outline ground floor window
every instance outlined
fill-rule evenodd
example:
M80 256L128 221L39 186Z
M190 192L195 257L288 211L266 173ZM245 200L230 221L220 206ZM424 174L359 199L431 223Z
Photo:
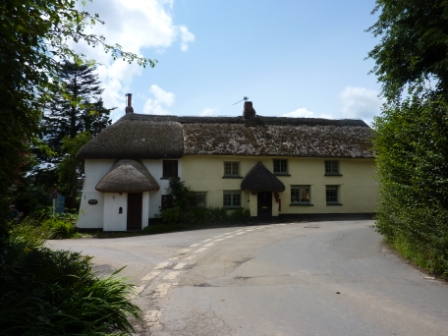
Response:
M308 185L298 185L296 186L291 186L291 204L309 204L310 202L310 186Z
M160 210L162 211L169 208L173 206L173 199L171 195L162 195L161 198L161 205Z
M224 191L223 196L223 206L226 208L230 208L241 207L241 191Z
M196 206L205 208L207 207L206 202L206 193L204 192L194 192L194 195L196 199Z
M339 204L339 186L335 185L327 185L326 188L326 203L331 205L332 204Z

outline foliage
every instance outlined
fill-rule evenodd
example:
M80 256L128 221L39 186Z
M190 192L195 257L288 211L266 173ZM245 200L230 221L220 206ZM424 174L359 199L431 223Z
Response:
M171 207L173 208L168 208L162 211L162 216L164 224L165 223L178 223L180 219L180 208L178 207Z
M84 132L76 135L74 138L66 137L63 140L62 150L65 153L61 161L57 167L59 191L62 194L66 196L66 206L70 208L78 208L77 199L79 186L78 179L80 179L82 167L80 162L76 159L76 154L81 147L90 140L91 136L89 132Z
M0 275L0 327L3 335L124 335L133 330L128 318L132 316L138 318L140 311L136 306L129 302L128 298L132 291L132 286L127 284L115 274L105 278L98 278L93 275L89 258L70 251L54 251L44 248L31 248L25 244L17 242L9 246L11 251Z
M193 192L189 187L185 186L185 183L178 178L170 178L169 182L169 186L167 190L167 194L171 197L173 203L172 206L174 207L178 207L182 210L188 209L190 207L196 205L196 198Z
M31 140L38 134L42 111L45 105L52 97L51 93L62 87L60 79L60 60L68 60L82 63L85 55L78 55L70 48L70 43L84 41L92 47L98 46L103 48L106 53L110 53L114 59L121 58L129 62L135 61L142 66L155 66L154 61L123 51L120 46L107 44L102 36L85 33L87 27L96 23L104 23L95 15L77 10L77 0L5 0L0 2L0 102L0 116L0 129L2 133L0 140L0 202L0 237L3 243L7 233L6 226L8 195L9 189L19 173L20 162Z
M448 94L448 2L444 0L423 1L419 0L377 0L373 13L380 12L376 23L367 30L377 37L381 37L381 42L367 55L375 60L376 64L372 72L378 76L378 80L383 83L383 94L389 101L398 98L404 87L408 85L414 92L424 88L425 81L432 79L436 81L437 91Z
M382 234L393 244L411 246L411 249L426 257L426 266L431 272L448 276L448 104L442 100L434 100L428 97L424 100L415 97L384 110L382 117L377 119L375 125L377 133L375 141L379 179L381 183L381 202L377 218L378 231Z
M104 109L101 97L102 90L94 66L85 64L79 64L72 62L66 61L62 64L60 72L61 88L59 88L52 94L52 98L46 106L46 110L43 118L44 124L44 130L43 130L45 142L49 144L53 151L59 151L62 146L63 137L68 137L72 139L78 134L84 132L90 132L93 136L112 123L109 116L112 109Z
M34 215L25 217L20 224L10 223L10 238L13 240L23 241L34 246L40 246L46 239L56 239L71 238L75 235L76 229L75 224L77 220L77 214L65 213L53 213L52 207L48 207L36 212Z

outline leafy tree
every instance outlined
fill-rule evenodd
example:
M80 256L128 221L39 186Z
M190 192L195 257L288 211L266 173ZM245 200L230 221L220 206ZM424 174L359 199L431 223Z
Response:
M89 45L103 47L106 53L109 52L114 59L121 58L129 62L135 61L142 66L154 66L156 62L149 59L136 57L137 55L123 51L119 45L112 46L106 43L103 37L85 33L85 29L89 24L102 23L97 14L93 15L77 10L77 0L2 0L0 4L0 99L0 129L2 133L0 140L0 216L0 238L6 235L5 221L7 217L8 192L16 176L17 168L30 140L38 134L41 115L44 106L51 98L51 93L60 86L60 65L57 60L68 60L81 63L85 55L77 55L69 46L70 42L86 41Z
M375 60L376 64L372 72L376 74L383 85L383 94L389 101L399 98L401 91L407 86L414 92L424 89L429 80L434 80L438 93L448 94L448 1L442 0L423 1L419 0L377 0L373 13L380 12L377 22L367 30L377 37L381 37L380 43L367 55Z
M62 150L65 153L61 161L57 166L58 180L60 191L66 198L66 207L73 209L77 207L77 198L79 186L78 180L81 175L81 163L76 158L77 151L86 143L90 140L91 136L89 132L78 133L73 139L67 136L63 140Z

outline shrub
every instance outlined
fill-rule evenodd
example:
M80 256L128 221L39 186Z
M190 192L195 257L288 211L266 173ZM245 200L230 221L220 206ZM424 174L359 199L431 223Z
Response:
M377 132L375 143L381 198L377 218L377 230L405 256L433 273L448 277L448 128L448 105L442 101L436 101L429 97L423 100L414 97L385 110L382 117L377 119L375 126Z
M98 278L93 275L89 258L70 251L54 251L44 248L30 248L26 244L18 242L9 243L5 266L0 274L0 329L5 336L20 335L106 335L114 334L121 335L133 331L128 317L139 318L139 308L129 302L128 298L132 291L132 287L114 274L105 278Z
M164 210L161 212L162 218L164 223L179 223L180 217L180 208L178 207L172 207L174 208L169 208Z
M73 223L69 220L57 218L52 218L45 220L42 224L42 228L47 234L48 239L71 238L75 232L75 227Z
M250 211L247 209L239 208L230 212L229 217L230 221L235 222L241 223L245 223L249 220L250 216Z

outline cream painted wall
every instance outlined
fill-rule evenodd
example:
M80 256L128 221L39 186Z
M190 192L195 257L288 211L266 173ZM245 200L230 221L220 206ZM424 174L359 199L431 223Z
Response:
M103 228L103 220L104 210L103 193L96 191L95 187L100 180L104 177L110 169L115 161L116 160L85 160L84 170L85 168L85 178L84 182L79 215L77 225L80 228ZM97 200L98 203L94 205L89 204L88 201L93 199Z
M127 231L127 203L128 193L104 193L104 231ZM121 207L121 213L119 212Z
M280 195L282 205L279 214L344 213L375 213L378 194L378 188L374 176L375 163L373 159L338 159L341 176L325 176L325 158L292 158L288 159L288 173L292 176L277 176L285 185L286 189ZM260 160L268 170L273 171L273 157L212 156L189 155L182 158L183 174L183 179L192 190L197 191L207 192L207 206L223 206L223 190L240 190L242 178L222 178L224 174L224 161L240 162L240 174L243 178ZM312 206L291 206L291 185L310 185L311 202ZM330 206L326 204L325 185L338 185L340 206ZM242 206L250 210L253 217L257 211L256 196L243 192ZM273 196L273 215L277 214L278 205Z

